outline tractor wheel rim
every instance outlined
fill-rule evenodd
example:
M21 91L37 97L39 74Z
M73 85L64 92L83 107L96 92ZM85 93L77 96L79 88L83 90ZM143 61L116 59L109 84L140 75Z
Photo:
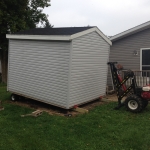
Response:
M13 102L15 99L15 97L13 95L12 98Z
M128 107L133 110L137 109L138 107L138 103L134 100L130 100L128 103Z

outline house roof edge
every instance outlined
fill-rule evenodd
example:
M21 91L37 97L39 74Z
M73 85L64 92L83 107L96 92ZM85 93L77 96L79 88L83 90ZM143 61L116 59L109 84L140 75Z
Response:
M116 41L123 38L136 33L144 30L150 28L150 21L147 22L142 24L141 24L132 28L120 33L115 35L110 38L110 40L113 41L111 42Z

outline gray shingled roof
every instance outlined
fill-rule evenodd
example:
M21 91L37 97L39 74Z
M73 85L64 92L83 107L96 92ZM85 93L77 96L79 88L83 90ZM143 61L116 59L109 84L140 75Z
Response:
M22 31L21 31L13 34L22 35L71 35L76 33L81 32L85 30L87 30L91 28L94 28L92 27L67 27L63 28L38 28Z

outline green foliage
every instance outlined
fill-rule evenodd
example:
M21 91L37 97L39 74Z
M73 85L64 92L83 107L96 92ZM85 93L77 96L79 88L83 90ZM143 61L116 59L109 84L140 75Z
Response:
M6 91L6 87L4 84L0 86L0 97L3 101L4 110L0 112L0 127L1 131L0 136L1 141L0 144L0 149L8 150L11 149L19 150L23 149L32 150L44 150L42 149L51 150L71 150L69 149L76 150L146 150L150 149L150 141L149 143L150 135L150 109L149 105L142 113L135 114L128 112L123 108L119 110L112 109L117 105L115 102L107 103L97 107L92 110L87 114L82 114L75 117L70 118L51 115L44 113L40 116L36 118L32 117L27 117L21 118L20 115L30 113L34 110L27 108L18 106L14 104L10 104L8 100L9 95Z
M52 28L53 27L49 22L48 20L46 21L45 22L44 28Z
M10 93L6 91L6 84L2 83L0 83L0 100L4 101L10 99Z
M2 74L0 72L0 84L2 81Z
M50 0L1 0L0 3L0 46L3 50L7 50L8 45L7 47L8 42L6 38L6 34L9 33L13 33L22 30L26 29L35 28L38 23L41 23L44 27L46 22L47 23L49 23L47 18L48 16L44 13L42 12L45 7L49 7L50 5Z

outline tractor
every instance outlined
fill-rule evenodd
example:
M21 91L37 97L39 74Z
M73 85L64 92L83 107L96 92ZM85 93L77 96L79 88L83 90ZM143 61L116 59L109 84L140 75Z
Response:
M141 112L148 104L148 102L150 99L150 85L146 85L142 87L138 86L137 85L135 76L133 71L129 70L125 73L124 78L122 79L119 73L119 70L121 65L118 66L120 67L116 67L117 62L108 62L108 64L110 67L113 83L117 96L118 100L118 104L115 108L115 109L119 109L120 107L125 106L127 110L132 112L135 113ZM127 88L125 84L129 79L130 79L131 80L131 84ZM122 102L123 97L125 97L126 95L126 99Z

